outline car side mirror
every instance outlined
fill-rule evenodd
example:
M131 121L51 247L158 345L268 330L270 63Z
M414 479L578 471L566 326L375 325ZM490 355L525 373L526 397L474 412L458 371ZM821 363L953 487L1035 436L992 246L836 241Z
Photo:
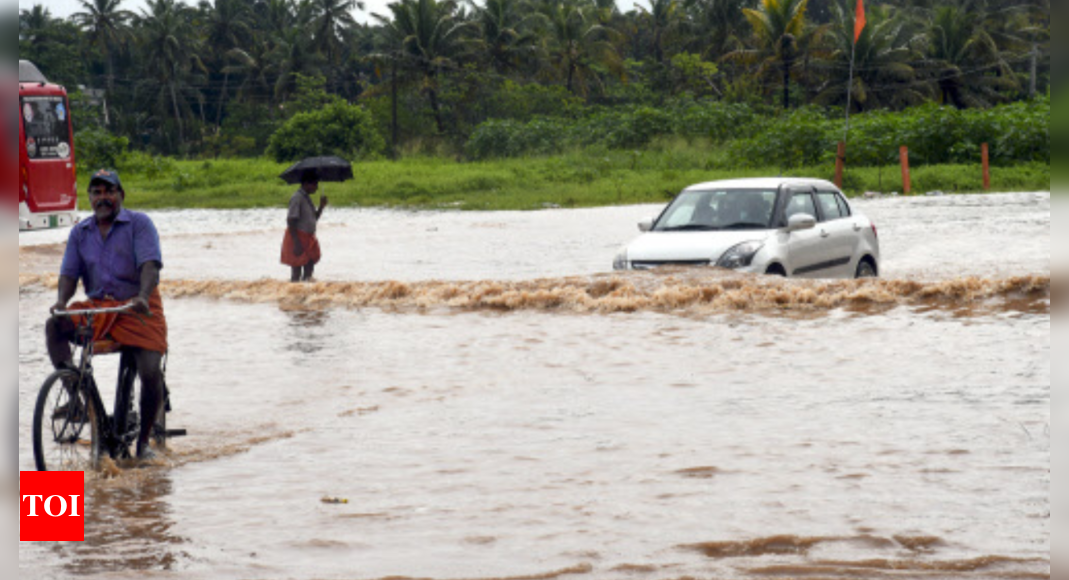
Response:
M638 223L638 227L639 231L645 233L651 231L653 228L654 222L654 218L648 218L643 220Z
M788 221L787 231L790 232L812 229L816 227L816 218L808 214L797 214L790 217Z

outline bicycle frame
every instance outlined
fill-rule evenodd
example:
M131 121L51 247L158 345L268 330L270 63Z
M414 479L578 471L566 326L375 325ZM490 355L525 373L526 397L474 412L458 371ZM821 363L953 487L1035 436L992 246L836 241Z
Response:
M76 344L82 348L78 372L80 377L78 388L83 389L89 403L100 418L103 438L101 451L107 453L112 459L127 459L132 457L131 446L136 443L139 427L131 429L129 423L133 382L137 375L136 363L131 355L126 351L121 352L120 366L116 389L114 415L109 415L105 406L95 379L92 362L95 355L94 326L95 317L106 314L124 314L132 311L132 306L128 305L122 307L73 311L58 311L52 314L58 317L83 316L87 322L78 329ZM169 405L169 397L165 396L165 404Z
M116 388L114 414L109 416L94 375L93 360L99 345L94 339L96 318L105 314L124 314L133 310L132 304L124 307L75 311L53 311L53 317L79 317L73 342L81 349L78 368L58 370L50 375L41 388L34 414L33 438L35 459L38 469L44 471L53 469L53 457L62 471L87 466L96 470L99 460L105 457L120 461L133 458L132 450L137 446L143 420L139 415L140 406L135 399L135 382L139 375L137 350L126 348L109 349L108 353L121 352ZM158 409L150 436L157 449L164 449L167 439L186 435L186 430L166 430L167 414L171 411L169 391L163 377L163 398ZM89 425L88 436L91 450L88 465L84 458L76 459L74 465L63 456L82 455L78 450L85 450L85 425ZM165 354L161 364L161 372L166 368Z

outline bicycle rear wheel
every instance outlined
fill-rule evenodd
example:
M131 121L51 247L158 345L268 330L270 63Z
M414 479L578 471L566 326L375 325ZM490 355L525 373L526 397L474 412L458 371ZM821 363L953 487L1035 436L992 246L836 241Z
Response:
M39 471L93 471L99 468L103 444L102 418L96 404L89 396L86 388L80 384L81 376L76 371L64 370L53 373L45 382L40 390L35 410L33 425L33 441L36 466Z

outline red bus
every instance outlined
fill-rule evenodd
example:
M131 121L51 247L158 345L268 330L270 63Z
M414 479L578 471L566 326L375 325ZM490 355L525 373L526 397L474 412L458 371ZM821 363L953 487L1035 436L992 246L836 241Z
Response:
M20 231L30 231L73 226L78 220L76 213L77 199L76 170L69 102L66 91L63 87L50 83L32 62L19 61L19 219Z

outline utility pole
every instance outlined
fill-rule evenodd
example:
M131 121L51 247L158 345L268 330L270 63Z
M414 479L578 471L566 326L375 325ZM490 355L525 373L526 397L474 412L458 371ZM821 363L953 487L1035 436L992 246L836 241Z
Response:
M1033 49L1031 57L1031 67L1030 90L1030 99L1035 99L1037 95L1037 86L1038 66L1039 48L1038 43L1033 42Z

